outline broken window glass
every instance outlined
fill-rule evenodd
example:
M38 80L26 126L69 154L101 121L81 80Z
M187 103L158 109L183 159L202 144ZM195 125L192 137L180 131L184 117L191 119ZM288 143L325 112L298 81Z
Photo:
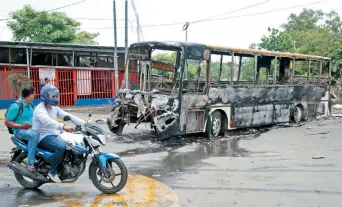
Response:
M10 56L11 54L10 59L11 60L10 63L13 64L25 64L25 65L27 64L26 49L12 48L10 50Z
M0 48L0 63L9 63L9 48Z
M205 84L206 86L206 78L207 72L206 74L207 66L207 62L203 60L193 60L187 59L185 62L185 66L184 71L185 71L187 75L183 82L183 89L193 91L202 92L204 89Z
M52 66L53 60L52 61L53 55L52 57L52 52L49 52L45 50L33 50L32 53L32 64L30 65Z
M175 75L175 68L177 60L177 52L175 51L163 50L159 50L157 49L152 52L151 57L152 55L151 76L151 85L152 89L156 89L160 88L165 89L172 90L173 85L173 81L172 81Z

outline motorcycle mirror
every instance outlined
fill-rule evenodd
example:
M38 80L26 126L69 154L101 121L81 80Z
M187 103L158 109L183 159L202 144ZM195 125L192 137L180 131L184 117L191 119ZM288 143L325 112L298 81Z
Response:
M65 116L63 119L63 121L70 121L71 119L71 117L69 116Z
M77 131L81 131L81 125L76 125L75 131L76 130Z

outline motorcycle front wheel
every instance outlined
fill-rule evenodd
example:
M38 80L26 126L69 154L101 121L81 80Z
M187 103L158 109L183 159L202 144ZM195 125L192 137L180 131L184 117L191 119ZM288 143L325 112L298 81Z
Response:
M101 170L99 165L97 161L92 161L92 162L89 167L90 177L95 187L102 192L108 194L114 194L120 191L126 185L128 174L126 167L123 162L119 159L111 159L107 160L106 168L107 176L104 175ZM112 169L114 168L113 164L115 164L117 168L121 171L119 173L117 169ZM119 182L115 183L118 179L116 178L120 178Z

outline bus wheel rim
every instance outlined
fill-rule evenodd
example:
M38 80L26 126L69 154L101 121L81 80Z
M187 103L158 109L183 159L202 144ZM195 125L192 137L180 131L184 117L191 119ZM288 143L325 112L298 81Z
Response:
M212 132L214 136L218 136L221 128L221 120L217 117L215 117L213 121Z

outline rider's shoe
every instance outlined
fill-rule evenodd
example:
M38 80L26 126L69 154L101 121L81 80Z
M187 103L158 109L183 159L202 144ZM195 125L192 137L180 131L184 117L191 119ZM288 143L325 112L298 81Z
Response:
M56 183L61 183L62 182L58 176L56 173L56 175L52 175L50 172L48 175L50 179Z
M32 172L36 172L37 170L36 166L34 164L32 165L28 165L28 169Z

